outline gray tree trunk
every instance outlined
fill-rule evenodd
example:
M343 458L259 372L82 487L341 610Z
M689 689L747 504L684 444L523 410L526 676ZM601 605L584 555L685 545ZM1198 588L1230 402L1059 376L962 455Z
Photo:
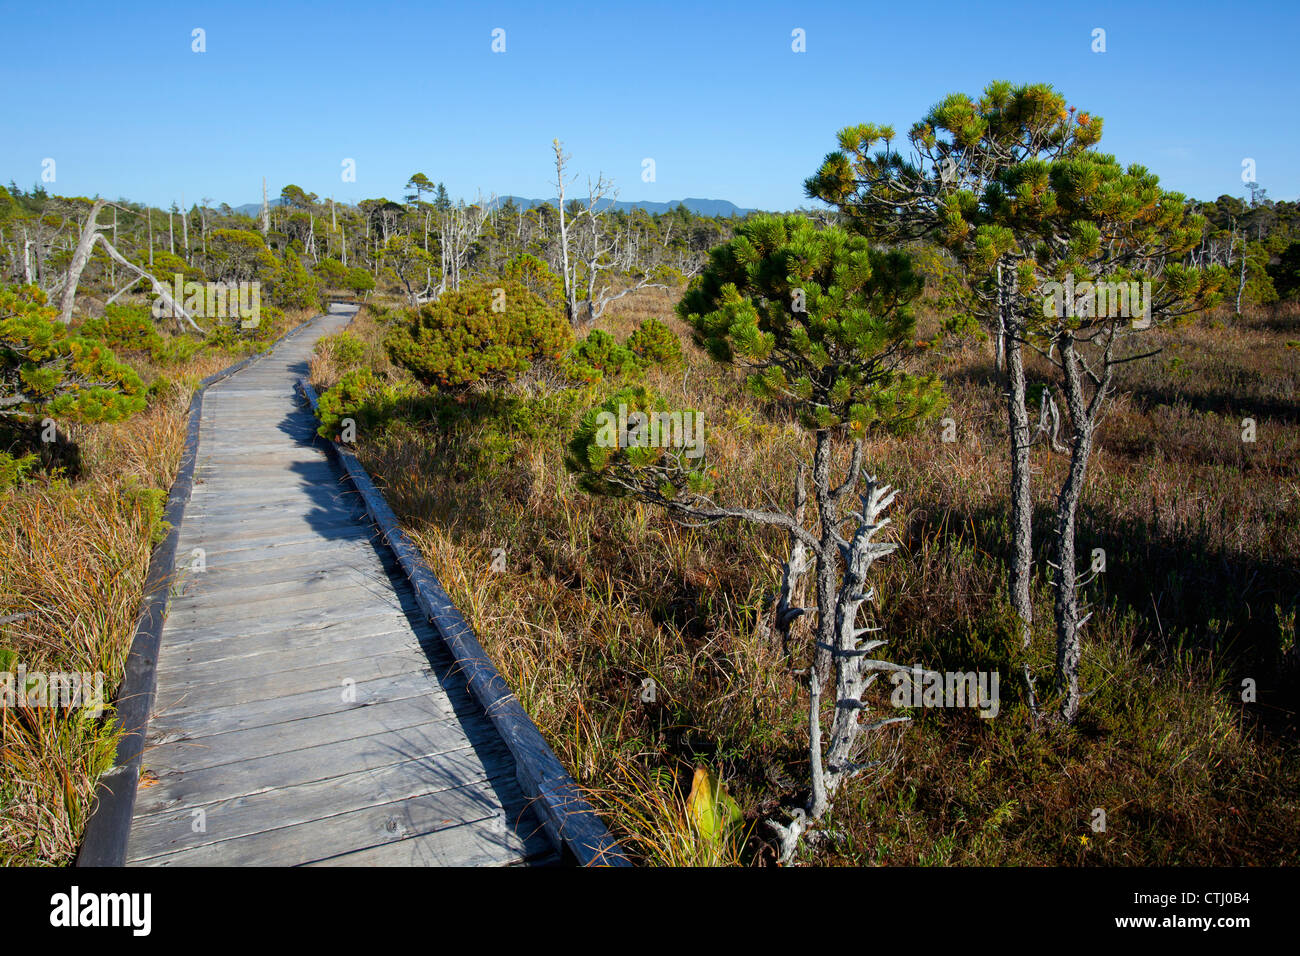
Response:
M1006 395L1009 434L1011 475L1010 490L1011 560L1009 578L1009 596L1014 610L1020 621L1022 645L1027 648L1030 643L1033 614L1031 591L1033 564L1032 539L1032 478L1030 467L1031 428L1027 406L1021 324L1011 304L1011 296L1001 282L1003 272L999 271L999 325L1004 331Z
M1080 619L1077 593L1076 536L1077 513L1083 490L1092 443L1094 422L1084 396L1083 375L1071 338L1067 335L1060 339L1061 357L1066 385L1066 395L1072 426L1069 472L1057 498L1056 535L1057 566L1054 581L1054 602L1057 637L1055 683L1057 693L1062 697L1061 718L1068 723L1074 721L1078 714L1080 701L1078 671L1081 654L1080 630L1083 623Z
M567 317L571 324L575 322L577 317L577 307L575 281L576 277L572 274L565 206L564 170L567 157L563 156L561 144L557 138L553 143L556 159L557 181L557 199L561 240L561 256L562 276Z
M1241 315L1241 304L1246 278L1247 257L1246 252L1246 241L1243 233L1240 270L1239 277L1239 283L1236 295L1235 308L1235 314Z
M789 654L792 646L791 631L794 625L806 612L808 572L813 566L812 554L803 540L791 531L790 536L790 552L784 566L781 585L775 609L775 628L781 639L783 653ZM797 471L793 517L800 527L805 524L807 499L806 482L806 466L801 463Z
M59 320L65 325L70 323L79 281L90 256L94 241L98 233L97 216L106 203L104 199L95 199L85 222L75 251L71 261L61 295Z

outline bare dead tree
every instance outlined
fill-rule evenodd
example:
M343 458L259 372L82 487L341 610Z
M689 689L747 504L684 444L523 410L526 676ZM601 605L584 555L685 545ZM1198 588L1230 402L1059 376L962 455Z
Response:
M430 276L428 286L418 297L420 301L431 301L448 289L455 290L459 288L464 274L468 268L471 254L482 233L491 206L495 204L495 193L485 201L481 194L474 205L467 205L462 201L439 215L441 277L438 286L434 290Z
M583 223L577 257L585 287L582 298L575 302L574 320L577 325L590 325L602 316L609 304L647 285L663 285L651 282L647 274L635 278L621 291L615 293L602 277L614 272L620 264L619 237L608 229L606 218L606 212L618 195L612 191L612 183L600 174L594 182L589 179L586 204L579 217ZM625 256L623 264L630 264L630 260Z
M568 230L565 205L565 169L570 156L563 153L561 143L557 138L552 141L555 158L557 198L561 247L561 267L564 295L567 317L572 324L576 320L577 310L575 283L570 259Z
M844 565L839 588L834 593L833 617L826 618L825 601L819 597L820 620L833 622L833 640L828 642L824 627L818 626L816 652L808 675L811 779L811 791L803 812L795 812L786 824L772 819L768 824L778 835L781 862L790 862L803 835L825 815L843 782L878 764L859 761L861 736L911 719L902 714L865 722L860 718L869 708L865 694L881 673L894 672L923 675L922 669L902 666L873 656L888 641L869 637L881 629L859 620L862 606L875 600L875 590L866 585L872 563L896 550L896 544L875 540L875 536L890 522L884 515L896 492L867 474L858 510L845 517L858 521L849 541L837 540L834 545ZM821 702L832 671L835 679L834 709L824 755L821 739ZM832 574L823 574L828 555L817 554L819 590L829 584ZM855 447L855 457L860 463L860 451Z
M110 258L134 274L135 278L127 286L115 293L109 301L113 301L125 291L142 279L149 281L155 292L167 304L182 330L186 322L194 331L203 332L184 308L175 299L166 285L145 270L126 259L103 234L103 230L113 228L113 224L99 224L96 219L103 207L107 204L105 200L95 199L87 216L76 248L63 283L60 301L60 321L66 325L70 323L76 295L81 277L95 243L102 244Z
M206 214L211 205L212 201L212 197L201 197L202 206L200 207L201 225L202 251L205 257L208 251L206 242L207 236Z
M106 201L97 197L92 203L67 272L60 300L60 321L65 325L70 324L77 289L82 273L88 261L98 231L97 218Z

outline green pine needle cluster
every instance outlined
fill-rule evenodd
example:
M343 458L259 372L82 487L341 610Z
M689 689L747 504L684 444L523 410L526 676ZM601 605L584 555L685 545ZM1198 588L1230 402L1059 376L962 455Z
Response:
M116 359L112 351L98 340L70 333L57 319L57 310L48 306L44 293L34 286L0 288L0 416L35 419L47 416L60 420L92 423L120 421L144 409L147 401L145 385L134 370Z
M750 389L765 401L790 404L806 427L817 430L845 425L857 436L871 427L905 428L937 412L945 402L936 377L909 375L904 366L915 350L915 318L911 308L924 284L906 251L876 249L865 239L838 228L819 229L807 218L791 216L753 218L738 230L735 240L712 251L709 266L685 294L678 311L692 326L698 340L716 360L747 368Z

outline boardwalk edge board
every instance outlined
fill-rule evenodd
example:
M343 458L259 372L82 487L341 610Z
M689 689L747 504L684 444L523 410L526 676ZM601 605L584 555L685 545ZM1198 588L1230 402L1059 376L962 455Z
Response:
M137 624L115 704L115 721L122 730L113 766L101 776L76 863L80 867L123 867L132 824L144 746L156 688L156 667L183 516L192 491L199 439L203 397L206 390L272 353L281 343L311 327L322 315L316 315L285 333L266 348L202 380L191 397L186 438L180 464L168 496L163 519L170 526L166 536L151 554Z
M354 453L342 444L325 442L362 498L368 514L413 587L418 603L447 645L472 690L515 759L518 781L542 820L548 836L562 854L583 866L630 866L628 859L560 762L484 650L472 630L417 549L401 529L395 516ZM299 377L298 388L316 414L319 400L311 384Z

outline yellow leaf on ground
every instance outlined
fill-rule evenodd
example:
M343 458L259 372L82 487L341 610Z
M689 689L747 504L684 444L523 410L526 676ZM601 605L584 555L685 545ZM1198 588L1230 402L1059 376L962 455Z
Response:
M706 767L699 767L695 770L691 792L687 801L687 807L693 822L704 837L716 842L723 836L727 827L741 820L742 815L738 804L731 798L713 772Z

